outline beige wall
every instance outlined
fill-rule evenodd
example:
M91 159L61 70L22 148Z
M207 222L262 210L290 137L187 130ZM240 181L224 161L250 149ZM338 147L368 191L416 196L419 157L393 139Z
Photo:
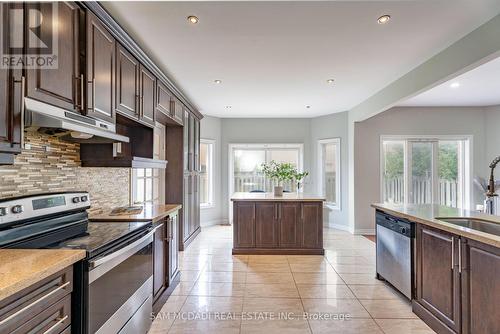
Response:
M115 207L129 204L129 197L130 169L124 168L82 168L80 163L79 144L61 141L55 137L34 133L26 132L25 143L31 146L30 150L25 148L22 153L16 157L14 166L0 166L0 198L6 198L30 194L63 191L89 191L91 198L92 206L90 213L98 213Z
M374 211L369 204L380 201L380 136L385 135L473 135L472 162L473 176L478 175L483 177L487 175L487 162L485 146L487 140L486 135L485 108L450 107L430 108L423 107L415 108L400 108L396 107L375 116L362 122L355 123L354 150L354 221L352 230L356 233L369 233L374 231ZM481 193L474 192L473 203L482 203Z

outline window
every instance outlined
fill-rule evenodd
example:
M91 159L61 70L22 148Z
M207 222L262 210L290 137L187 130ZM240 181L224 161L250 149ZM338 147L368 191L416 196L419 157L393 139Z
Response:
M201 166L200 179L200 200L202 208L208 208L214 206L213 197L213 186L214 180L213 175L214 145L214 141L206 139L201 139L200 146L200 162Z
M381 158L382 166L381 188L383 201L398 204L408 203L413 204L437 204L460 208L468 208L470 201L470 195L469 138L457 138L447 137L431 138L425 137L421 138L382 138Z
M134 168L132 171L132 177L131 196L133 205L142 204L164 204L164 169L140 168ZM157 125L154 130L154 150L153 155L155 159L163 160L165 157L165 126Z
M318 176L319 174L319 192L326 197L326 205L336 209L340 209L340 138L335 138L331 139L318 140L318 160L320 163Z
M302 144L234 144L230 146L230 178L231 192L272 192L274 187L273 181L266 178L261 170L262 163L268 163L273 160L279 163L285 162L290 163L295 166L298 170L302 170ZM283 183L284 190L288 192L293 192L297 191L297 185L292 181Z

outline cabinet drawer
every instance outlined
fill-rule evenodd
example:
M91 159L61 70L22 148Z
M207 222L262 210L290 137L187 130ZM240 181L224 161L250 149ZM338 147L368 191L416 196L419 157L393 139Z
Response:
M8 332L14 334L34 333L55 334L59 334L65 332L71 323L71 295L67 295L66 297L47 308L43 311L18 327L13 330Z
M52 308L55 303L71 293L73 286L73 268L69 267L61 271L0 302L0 333L8 333L12 332L19 333L24 333L23 331L18 332L24 325L28 324L38 316L34 317L34 315L38 315ZM47 313L46 318L52 315ZM64 329L64 326L59 329Z

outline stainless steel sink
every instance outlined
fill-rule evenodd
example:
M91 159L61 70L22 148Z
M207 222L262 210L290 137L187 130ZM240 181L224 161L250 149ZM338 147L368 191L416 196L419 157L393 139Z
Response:
M483 232L500 236L500 224L480 219L474 218L454 218L438 217L435 219L439 220L456 225Z

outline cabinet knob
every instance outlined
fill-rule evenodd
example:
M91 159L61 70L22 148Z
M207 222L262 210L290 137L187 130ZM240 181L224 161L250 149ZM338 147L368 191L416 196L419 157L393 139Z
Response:
M24 211L24 207L21 205L17 205L13 207L12 206L11 212L15 214L19 214L23 212Z

